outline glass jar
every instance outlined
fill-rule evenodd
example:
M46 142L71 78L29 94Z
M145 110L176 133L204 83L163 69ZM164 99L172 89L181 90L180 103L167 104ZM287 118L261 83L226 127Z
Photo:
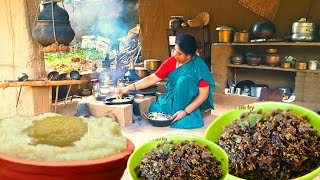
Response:
M91 79L92 87L92 94L94 95L98 95L100 90L99 81L98 79Z

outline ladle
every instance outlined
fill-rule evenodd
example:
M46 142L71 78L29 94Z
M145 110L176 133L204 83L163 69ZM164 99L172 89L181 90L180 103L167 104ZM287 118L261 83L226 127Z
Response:
M22 73L18 75L18 81L27 81L28 79L28 75L26 73ZM16 103L16 107L18 107L18 103L20 98L22 87L21 85L20 88L18 95L17 102Z

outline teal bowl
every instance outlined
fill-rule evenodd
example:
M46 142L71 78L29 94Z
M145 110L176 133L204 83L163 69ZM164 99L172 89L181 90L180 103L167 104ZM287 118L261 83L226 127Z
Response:
M288 109L292 110L295 114L300 115L306 115L310 119L309 123L318 131L318 135L320 135L320 117L318 114L311 110L297 105L285 103L277 102L258 102L260 103L255 103L242 106L229 111L219 117L211 123L205 132L204 138L216 143L217 143L221 133L222 133L224 127L230 124L235 120L240 117L241 114L247 112L251 110L257 110L262 109L264 112L273 110L277 108L284 109ZM303 176L293 179L296 180L310 180L320 175L320 166L318 168L307 174ZM230 180L241 180L243 179L228 174L227 179Z
M191 141L195 141L199 144L204 146L205 144L209 147L211 152L221 164L223 169L223 177L220 179L225 179L228 173L228 157L224 150L216 144L212 142L201 137L185 135L169 135L171 136L166 136L161 138L155 139L145 143L134 151L129 158L127 165L127 168L129 172L130 176L133 180L139 180L139 179L134 171L134 170L140 163L145 153L147 153L157 146L158 144L163 142L167 140L175 142L180 142L186 140Z

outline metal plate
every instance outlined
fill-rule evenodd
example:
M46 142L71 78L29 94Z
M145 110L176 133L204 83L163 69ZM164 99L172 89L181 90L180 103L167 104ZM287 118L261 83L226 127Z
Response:
M127 104L131 104L133 101L134 97L135 96L130 95L122 97L122 99L116 99L116 97L112 97L108 98L105 99L104 103L108 105L112 105Z

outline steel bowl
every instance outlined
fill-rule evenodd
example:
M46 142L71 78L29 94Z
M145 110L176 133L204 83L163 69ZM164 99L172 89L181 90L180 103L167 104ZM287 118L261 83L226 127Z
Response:
M173 121L174 117L170 114L163 112L149 112L145 114L145 115L147 119L150 123L151 124L154 126L161 127L169 126L172 121Z

